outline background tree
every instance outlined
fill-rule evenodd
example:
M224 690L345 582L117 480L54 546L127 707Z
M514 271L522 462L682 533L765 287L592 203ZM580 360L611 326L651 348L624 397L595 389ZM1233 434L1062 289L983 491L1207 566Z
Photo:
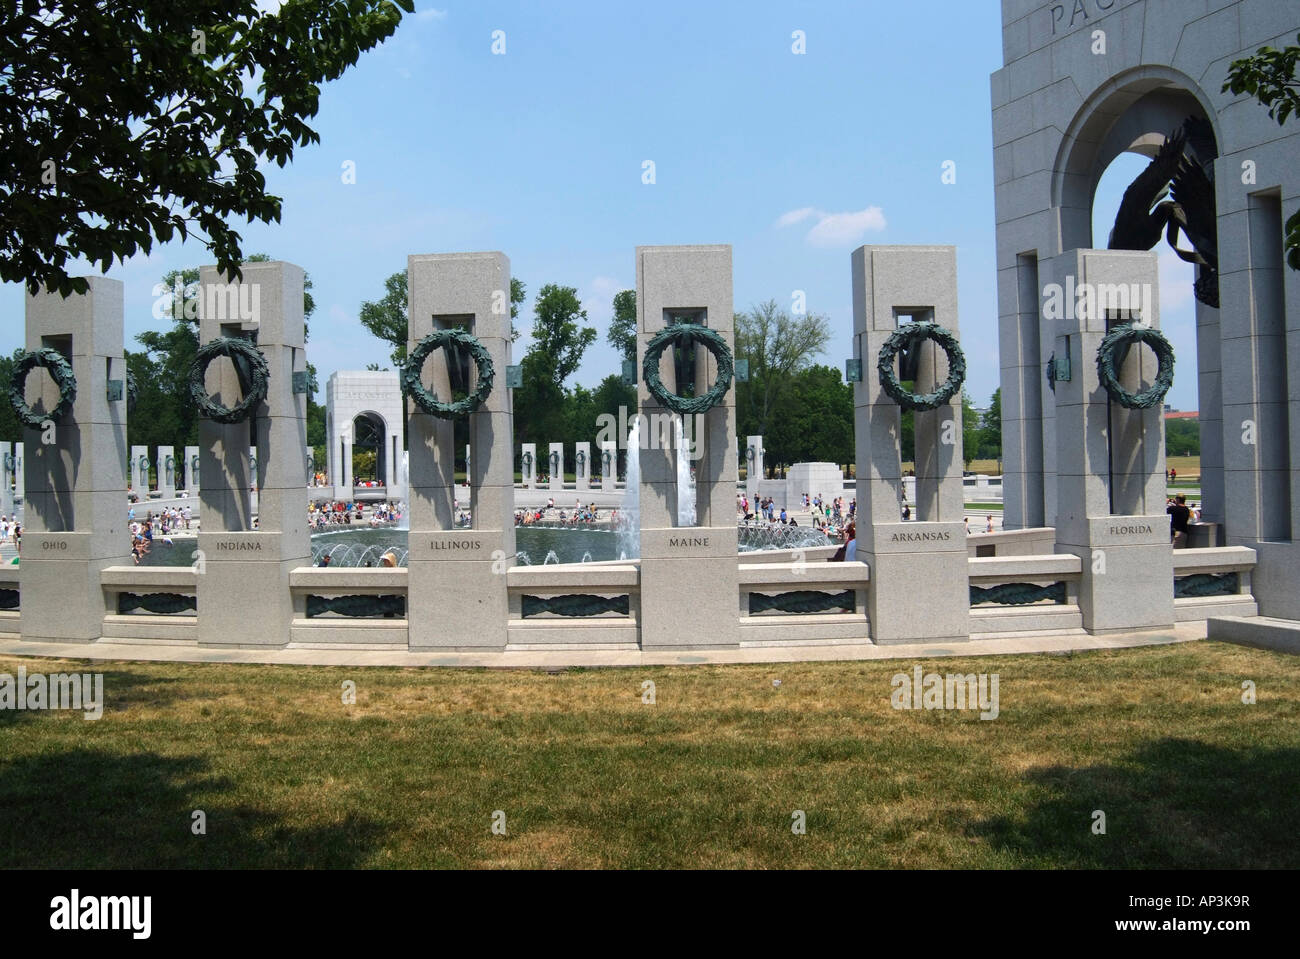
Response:
M617 350L625 360L634 360L636 356L636 340L637 336L636 317L636 290L623 290L616 294L613 300L613 313L607 335L607 342Z
M407 274L405 270L391 274L384 282L385 293L378 301L363 301L359 313L360 324L373 335L391 346L390 358L395 368L405 363L409 327ZM519 334L513 322L518 317L518 305L524 301L526 294L525 286L518 278L511 278L511 339L517 341Z
M999 386L992 394L989 407L984 413L981 422L979 459L1002 459L1002 453L1001 391Z
M843 381L841 371L824 365L813 365L795 374L789 389L782 393L774 410L769 433L763 435L767 464L777 469L799 462L833 462L843 467L853 462L855 454L854 431L853 386ZM819 491L807 491L812 495Z
M1175 419L1165 418L1166 445L1167 455L1172 456L1200 456L1200 436L1198 420L1190 418L1182 419Z
M962 395L963 458L967 468L979 454L981 442L980 417L974 408L973 401L967 391L963 388Z
M1300 115L1300 83L1296 78L1296 65L1300 58L1300 46L1289 46L1281 50L1266 46L1258 49L1255 55L1230 63L1227 78L1221 90L1238 95L1247 94L1256 98L1268 111L1269 116L1281 126L1291 117ZM1288 265L1295 270L1300 270L1300 210L1286 220L1285 237Z
M138 0L130 5L108 0L62 0L58 4L6 3L0 28L0 223L0 280L25 282L34 293L41 284L66 294L86 291L86 279L69 277L65 264L82 257L107 271L113 263L179 235L199 237L224 273L239 275L241 237L230 224L242 220L279 221L282 198L267 193L260 163L288 164L296 147L320 141L306 121L318 112L320 84L340 77L365 52L392 35L414 0L351 0L347 3L286 2L274 14L261 11L256 0Z
M593 327L581 325L588 319L574 288L548 284L540 288L535 302L532 343L522 361L523 386L513 392L516 439L541 443L569 441L574 418L567 408L570 398L565 383L576 371L587 348L596 340L597 332Z
M770 300L735 316L735 356L749 361L749 381L737 384L737 435L768 435L774 425L772 411L792 384L797 373L811 365L814 359L823 353L830 338L829 324L824 316L814 314L792 317L778 308L776 300Z

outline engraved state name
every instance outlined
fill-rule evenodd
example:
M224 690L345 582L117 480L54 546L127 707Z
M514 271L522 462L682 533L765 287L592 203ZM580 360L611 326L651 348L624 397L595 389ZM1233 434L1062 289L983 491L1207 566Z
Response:
M218 541L215 548L219 551L260 551L264 548L262 542Z
M668 543L668 547L707 547L709 544L709 537L670 537Z
M1111 535L1142 534L1150 534L1154 532L1153 527L1148 524L1137 524L1133 525L1113 525L1109 526L1107 531Z
M890 542L904 542L909 543L918 542L939 542L951 540L951 534L946 531L928 532L896 532L891 535Z
M449 540L447 541L430 541L430 549L435 550L478 550L482 548L482 540Z

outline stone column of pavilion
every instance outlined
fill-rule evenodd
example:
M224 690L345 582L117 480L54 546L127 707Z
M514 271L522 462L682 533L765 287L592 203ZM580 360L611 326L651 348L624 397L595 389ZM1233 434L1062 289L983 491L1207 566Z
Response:
M536 488L537 468L537 452L535 443L523 443L521 447L521 466L522 480L526 488L531 490Z
M642 648L737 646L739 642L737 532L735 520L735 494L738 472L735 432L735 387L733 379L720 403L701 416L704 428L696 430L696 527L678 526L677 457L688 453L670 448L674 432L670 414L649 391L644 376L638 375L639 408L642 415L640 462L640 619ZM649 341L674 320L696 321L721 335L734 352L731 246L637 247L637 370L641 371ZM698 397L717 380L717 363L703 346L696 346L695 392ZM677 384L671 349L661 355L660 376L667 390L681 396L687 384Z
M565 466L564 457L564 443L550 443L549 448L548 468L549 482L549 491L557 497L557 506L559 502L558 495L563 492L564 471Z
M758 484L764 473L764 456L763 437L758 435L752 435L747 437L745 453L747 468L746 493L751 505L757 501L758 495Z
M292 619L305 617L304 598L292 595L288 575L296 567L311 566L305 483L306 394L293 392L293 373L306 371L302 268L284 261L242 263L242 280L229 281L212 266L200 270L200 344L205 344L219 337L255 338L255 346L265 357L269 371L267 395L244 421L227 426L204 416L200 422L200 530L197 541L202 561L197 578L198 634L200 646L284 646L289 642ZM244 398L231 360L219 357L208 365L205 380L209 396L229 409ZM254 531L250 487L258 486L257 527ZM250 446L258 450L257 475L251 473Z
M177 486L176 471L177 467L174 452L174 446L159 446L157 451L156 468L160 497L166 499L174 498Z
M601 456L601 491L612 492L616 490L616 480L618 457L618 441L610 440L600 440Z
M592 468L590 442L580 442L575 444L575 475L576 489L580 492L590 490L591 467Z
M123 354L123 287L121 281L90 276L88 292L65 297L44 290L26 297L26 351L53 348L69 360L76 382L76 397L70 412L53 421L50 430L24 428L25 507L20 577L22 637L27 640L89 642L100 638L105 613L113 613L100 582L103 568L126 563L130 547L126 526L126 369ZM53 411L59 400L59 392L48 374L37 367L27 376L26 402L34 412ZM109 400L109 381L117 382L121 399Z
M855 387L855 433L857 470L856 557L870 567L869 610L871 637L877 643L960 641L969 638L968 550L963 520L961 391L935 410L914 412L917 485L912 522L902 522L901 408L883 389L877 370L877 359L888 338L899 329L899 317L932 321L955 336L958 332L955 247L947 246L863 246L851 253L855 355L862 360L863 378ZM913 393L931 393L949 376L944 352L928 339L922 345ZM916 602L922 591L926 601Z
M1130 410L1113 401L1101 383L1097 366L1097 351L1109 328L1128 321L1132 316L1110 311L1093 296L1085 304L1069 294L1087 283L1092 291L1136 287L1143 295L1134 315L1146 326L1159 328L1157 260L1156 253L1083 249L1067 251L1049 261L1042 277L1065 291L1061 318L1046 317L1046 329L1052 333L1058 371L1054 394L1056 413L1056 550L1080 556L1082 567L1079 602L1084 628L1095 634L1172 626L1174 621L1173 570L1166 492L1163 402L1149 409ZM1117 370L1122 387L1133 394L1151 385L1156 373L1156 360L1146 347L1133 347ZM1068 380L1058 366L1068 357Z
M147 446L135 445L130 448L129 476L133 491L139 495L142 504L147 500L149 489L149 459Z
M14 442L14 496L16 501L25 501L24 442Z
M471 473L468 477L472 529L454 528L455 458L453 420L427 414L409 398L410 523L408 565L409 648L414 649L504 649L507 640L508 598L506 570L515 563L512 405L504 374L510 362L510 262L502 252L478 253L414 255L408 257L409 333L408 356L424 337L436 331L458 327L471 333L488 351L495 371L494 386L480 406L469 414ZM450 402L451 384L446 349L435 349L426 360L420 382L441 402ZM470 391L478 385L476 364L470 361Z
M8 442L0 442L0 516L8 517L14 514L14 495L12 483L15 470L15 463L12 444Z
M183 466L184 470L185 488L190 498L196 497L200 489L199 446L185 446L184 451L184 459Z

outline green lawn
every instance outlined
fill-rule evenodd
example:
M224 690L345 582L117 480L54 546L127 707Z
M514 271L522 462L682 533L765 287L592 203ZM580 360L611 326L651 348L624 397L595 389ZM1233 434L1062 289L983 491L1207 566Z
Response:
M982 722L974 712L896 711L890 707L891 675L912 670L913 661L546 672L71 663L0 657L0 672L101 668L108 708L97 723L73 713L0 711L0 867L977 867L1299 867L1300 842L1300 659L1216 643L1093 653L922 661L927 672L998 672L1001 716ZM357 705L340 704L341 683L357 682ZM191 813L206 812L207 836L191 835ZM1258 684L1258 704L1241 703L1242 681ZM806 812L807 835L791 833L793 811ZM1093 810L1107 814L1107 834L1092 834ZM489 831L495 810L506 813L506 836ZM645 680L656 683L657 705L640 701Z

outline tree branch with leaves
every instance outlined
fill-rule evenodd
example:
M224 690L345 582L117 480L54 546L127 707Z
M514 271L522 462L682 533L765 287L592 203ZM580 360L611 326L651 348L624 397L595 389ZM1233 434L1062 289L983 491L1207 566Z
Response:
M241 219L279 222L282 198L269 194L259 164L287 165L297 147L319 142L319 135L305 122L318 112L321 84L339 78L360 56L392 35L414 0L353 0L325 3L288 0L274 14L260 10L256 0L62 0L57 5L8 0L0 26L0 280L24 282L34 294L42 285L66 295L87 291L86 278L68 276L67 265L83 257L103 270L157 243L194 235L210 250L221 273L240 278L241 236L229 223Z

